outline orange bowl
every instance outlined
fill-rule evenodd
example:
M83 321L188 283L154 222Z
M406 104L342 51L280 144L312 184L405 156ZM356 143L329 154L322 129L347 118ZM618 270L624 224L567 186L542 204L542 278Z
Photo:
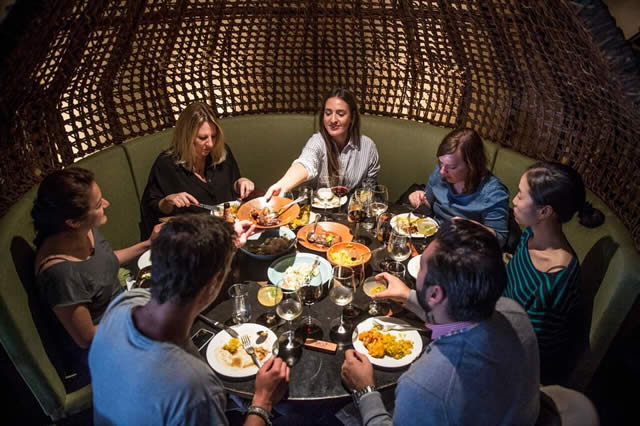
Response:
M354 242L341 242L330 247L327 251L327 258L332 265L353 267L365 264L371 259L371 252L369 248L362 244Z
M345 225L334 222L318 222L316 232L324 231L333 233L337 235L341 238L341 242L350 242L353 238L349 228ZM298 230L297 235L298 242L303 246L308 249L320 252L326 252L329 248L316 244L312 243L307 240L307 236L312 230L315 225L313 224L308 224Z
M268 203L264 197L259 197L251 200L241 205L237 212L237 219L242 220L248 220L256 224L256 228L264 229L280 227L289 223L299 215L300 208L296 203L280 216L277 224L268 226L260 225L252 218L250 213L252 209L262 210L265 207L269 207L272 211L277 212L282 207L294 200L287 198L273 196Z

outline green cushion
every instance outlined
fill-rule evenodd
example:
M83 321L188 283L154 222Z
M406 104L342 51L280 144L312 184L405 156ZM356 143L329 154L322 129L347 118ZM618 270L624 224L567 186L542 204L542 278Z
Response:
M149 173L153 164L160 153L169 147L175 130L171 128L163 131L133 139L123 144L124 149L126 153L130 163L137 193L139 201L141 199L148 179Z
M371 138L376 144L379 154L381 165L379 182L388 186L390 200L396 200L412 183L426 183L428 177L437 163L436 151L439 145L444 138L452 129L438 127L428 124L399 119L373 116L361 116L361 133ZM484 143L489 165L493 164L493 160L497 146L493 143Z
M99 229L106 239L110 243L114 250L124 248L134 244L139 241L140 204L135 185L131 172L130 165L124 150L121 146L112 146L77 162L75 166L86 168L94 172L97 183L101 189L104 198L108 200L111 205L105 211L109 221Z
M226 118L219 120L225 136L225 142L230 146L238 164L242 175L253 180L257 188L265 190L272 184L282 177L292 163L299 155L306 142L314 132L314 117L310 115L294 114L270 114L266 115Z
M536 160L506 148L500 147L497 152L493 169L493 173L506 185L509 190L510 198L510 204L512 204L512 199L517 193L520 179L525 170L532 164L536 162Z

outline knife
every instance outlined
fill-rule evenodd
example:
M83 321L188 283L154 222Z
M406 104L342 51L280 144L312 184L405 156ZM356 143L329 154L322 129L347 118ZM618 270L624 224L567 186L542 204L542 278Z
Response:
M198 314L198 319L205 323L207 325L214 328L225 331L226 332L230 335L235 338L239 338L239 336L237 332L231 328L227 327L223 324L215 320L213 320L201 314Z
M200 203L196 205L201 208L215 212L219 210L219 207L214 205L211 205Z

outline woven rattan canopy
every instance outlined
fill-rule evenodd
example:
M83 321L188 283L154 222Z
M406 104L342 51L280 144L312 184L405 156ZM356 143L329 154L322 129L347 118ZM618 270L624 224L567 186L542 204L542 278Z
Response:
M589 188L605 200L626 224L640 247L640 151L640 119L607 67L602 54L565 0L546 2L535 0L429 0L417 1L363 0L359 1L197 0L143 1L60 0L54 1L18 1L1 26L6 36L2 46L0 88L0 215L46 173L108 146L173 126L178 113L196 99L213 104L220 116L268 113L315 112L326 89L338 84L349 88L359 96L363 113L427 122L445 127L468 126L478 130L482 136L536 158L562 161L574 165L582 174Z

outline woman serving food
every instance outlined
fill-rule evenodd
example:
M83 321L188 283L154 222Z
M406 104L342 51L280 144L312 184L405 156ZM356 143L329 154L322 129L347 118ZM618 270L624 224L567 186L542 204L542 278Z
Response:
M364 179L376 179L380 169L379 159L376 145L369 137L360 134L360 118L356 98L348 90L341 88L336 88L327 94L323 102L323 108L319 115L319 132L314 134L307 142L300 156L295 160L284 176L267 190L266 198L289 191L304 182L310 181L315 183L321 176L343 176L342 186L352 189L360 185Z
M141 203L141 235L144 239L149 235L153 226L159 222L160 217L188 212L203 212L200 208L194 207L201 203L206 204L219 204L239 197L245 199L256 187L250 179L241 176L238 165L229 147L225 145L223 131L216 119L213 110L207 104L198 102L190 105L180 114L170 148L158 156L151 170Z

